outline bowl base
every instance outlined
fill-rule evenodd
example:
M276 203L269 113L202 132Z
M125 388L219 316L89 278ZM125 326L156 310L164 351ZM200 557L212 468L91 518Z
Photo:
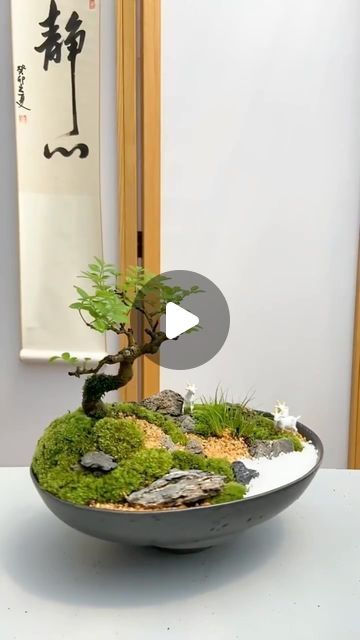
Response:
M163 552L166 552L176 554L189 554L198 553L206 550L212 548L211 546L204 547L190 548L177 548L167 547L154 546L150 547L153 548Z

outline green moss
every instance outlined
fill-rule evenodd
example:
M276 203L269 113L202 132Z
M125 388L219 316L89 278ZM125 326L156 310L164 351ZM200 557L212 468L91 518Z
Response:
M243 499L245 495L247 490L245 486L236 482L228 482L224 487L221 492L210 500L211 504L220 504L237 500Z
M288 431L284 431L278 428L272 419L254 412L247 412L249 414L244 416L243 422L239 428L238 433L239 436L247 439L250 443L256 440L270 440L287 439L293 442L295 451L302 451L303 445L300 438L295 434Z
M108 406L108 415L117 418L121 416L132 416L144 420L161 428L163 432L170 436L175 444L185 445L187 441L186 437L178 425L172 420L160 414L147 409L134 403L116 403Z
M93 427L94 421L90 418L84 415L82 411L78 410L67 414L53 421L47 428L38 442L35 451L32 463L32 467L38 478L41 484L48 471L59 465L64 469L71 471L71 465L77 462L82 455L91 450L96 448Z
M227 492L223 501L229 501L228 497L234 478L232 467L227 460L219 458L208 458L185 451L176 451L171 453L162 449L143 449L144 435L131 416L143 419L158 426L176 442L184 445L187 439L178 426L171 420L137 405L123 404L107 405L108 417L97 421L86 416L81 409L65 415L53 421L45 431L37 444L32 463L32 468L41 486L58 497L79 504L87 504L92 501L105 502L117 502L123 500L129 493L148 485L165 474L173 467L184 469L199 469L225 476L229 482L225 488ZM239 434L251 439L276 439L284 437L284 432L278 430L271 420L250 411L247 419L240 423ZM118 467L109 473L98 476L78 466L81 456L92 450L101 450L113 456L118 462ZM296 450L301 450L303 444L295 434L287 433L286 437L293 441ZM232 499L239 499L239 485L235 483L237 488ZM223 495L223 491L217 498Z
M99 493L99 486L104 477L97 477L90 473L85 471L77 471L69 470L60 465L57 467L47 472L42 478L40 482L42 488L53 494L59 498L70 501L76 504L81 504L85 505L94 500L96 500Z
M299 437L295 434L292 433L288 431L286 431L279 434L270 439L276 440L277 439L286 439L291 441L294 445L294 450L300 452L303 450L303 443Z
M118 462L126 459L142 447L144 443L144 434L138 426L135 421L130 418L114 418L106 417L96 422L93 428L95 440L98 449L110 455Z
M170 454L163 450L152 449L137 452L111 472L100 476L96 476L85 470L72 470L66 465L59 465L43 474L40 483L43 488L60 498L78 504L86 505L92 501L103 502L119 502L132 492L150 484L167 473L172 468L172 459ZM33 466L34 472L38 475L36 470Z
M234 474L231 465L226 459L218 458L207 458L201 455L193 454L186 451L176 451L172 453L173 467L183 470L192 469L197 469L225 476L229 481L234 479Z
M132 492L150 484L167 473L171 469L172 465L171 455L166 451L159 449L148 449L136 453L113 471L101 477L97 485L97 500L100 502L119 502Z
M236 436L244 438L251 442L255 440L273 440L285 438L291 440L294 444L295 451L301 451L303 447L301 440L298 436L287 431L285 432L281 430L277 427L272 419L253 410L249 409L243 405L232 404L216 399L216 401L204 402L195 406L194 415L196 422L195 432L205 437L215 436L220 437L224 432L227 429Z

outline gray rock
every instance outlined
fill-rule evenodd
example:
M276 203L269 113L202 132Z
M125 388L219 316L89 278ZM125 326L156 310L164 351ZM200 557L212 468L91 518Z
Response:
M294 446L292 441L285 438L277 440L257 440L249 447L250 455L253 457L265 457L269 458L276 457L280 455L280 453L289 453L294 450Z
M186 445L185 449L189 452L195 454L199 454L199 455L204 453L204 450L202 444L198 441L194 439L190 439Z
M233 470L236 481L241 484L247 485L254 478L259 476L259 472L253 469L248 468L242 461L236 461L231 464Z
M189 415L185 414L175 418L176 423L177 422L184 433L193 433L195 430L195 420Z
M161 443L162 447L169 451L174 451L178 448L177 447L171 438L171 437L165 434L164 434L161 439Z
M251 456L256 458L261 457L271 458L272 454L272 441L255 440L249 447L249 451Z
M285 439L274 440L272 444L273 444L272 449L272 457L277 457L281 453L290 453L294 451L294 445L292 441L288 439L284 438Z
M111 456L100 451L92 451L83 455L80 461L81 466L90 470L107 472L115 469L118 465Z
M127 497L127 500L130 504L150 507L177 506L195 504L219 493L225 484L225 477L223 476L196 470L183 471L176 469L172 469L169 473L157 480L147 487L138 491L134 492Z
M184 399L179 393L171 390L164 390L159 393L151 396L143 400L140 404L141 405L150 410L171 416L179 416L182 414L182 410Z

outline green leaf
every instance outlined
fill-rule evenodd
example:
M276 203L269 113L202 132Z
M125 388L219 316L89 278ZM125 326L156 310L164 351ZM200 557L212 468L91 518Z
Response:
M61 359L60 356L56 355L54 356L53 356L49 358L49 362L51 363L59 359Z
M81 298L86 299L89 297L89 293L86 292L86 291L79 287L75 286L75 288L77 292Z
M89 269L93 270L91 271L99 272L100 270L100 268L98 264L97 264L91 263L93 264L89 264Z
M104 333L108 328L108 327L107 323L103 320L99 318L98 318L93 321L92 325L94 328L95 329L101 333Z
M79 302L76 302L69 305L69 308L79 310L83 309L83 303Z

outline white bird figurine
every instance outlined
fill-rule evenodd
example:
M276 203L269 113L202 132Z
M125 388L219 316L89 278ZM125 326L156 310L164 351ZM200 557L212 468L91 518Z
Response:
M188 383L186 386L186 392L184 398L184 409L188 409L189 413L192 413L194 408L194 399L197 389L197 387L193 384Z
M275 423L279 428L297 431L296 423L301 416L294 417L289 415L289 408L285 402L278 402L275 407L275 410L273 414Z

